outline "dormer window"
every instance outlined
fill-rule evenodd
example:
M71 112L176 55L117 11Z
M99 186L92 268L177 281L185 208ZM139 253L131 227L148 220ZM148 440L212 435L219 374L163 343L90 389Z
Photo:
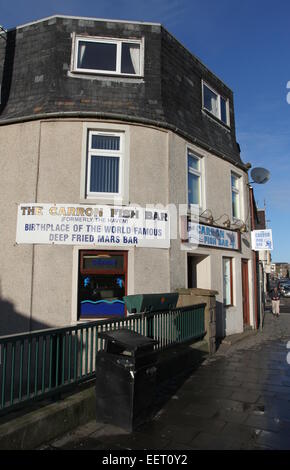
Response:
M206 83L202 83L203 108L213 115L225 124L229 125L228 99L226 99L206 84Z
M139 76L143 76L143 41L135 39L120 39L92 37L75 36L74 46L73 71L90 73L114 75Z

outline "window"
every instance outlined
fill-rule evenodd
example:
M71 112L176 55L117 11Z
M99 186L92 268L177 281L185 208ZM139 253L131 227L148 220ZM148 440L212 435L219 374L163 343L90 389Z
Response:
M202 178L201 159L193 154L192 152L188 150L188 205L193 204L197 205L201 207L202 205Z
M232 262L232 258L223 258L223 301L225 306L229 306L233 305L233 277Z
M93 131L89 131L88 140L87 174L86 196L90 197L103 196L117 196L122 194L122 181L121 176L123 164L123 135L120 133L108 133Z
M240 219L241 215L240 200L240 176L236 175L232 173L231 176L231 184L232 204L232 218L235 219Z
M229 125L228 110L228 100L220 95L207 85L203 82L203 107L212 114L224 123L224 124Z
M73 65L73 70L80 72L92 72L102 74L112 74L138 76L143 74L142 60L143 54L143 44L142 40L126 40L106 38L92 38L76 36L75 41L75 49Z
M80 251L78 285L78 319L91 318L102 318L118 316L125 316L125 306L123 298L126 294L127 290L127 253L119 251Z

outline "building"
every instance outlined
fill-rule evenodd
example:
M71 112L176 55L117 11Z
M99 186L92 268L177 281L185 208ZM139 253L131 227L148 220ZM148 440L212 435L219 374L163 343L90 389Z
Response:
M250 186L251 216L251 223L253 239L252 241L253 249L254 280L254 293L256 324L257 327L263 328L264 317L267 293L271 290L271 251L273 248L272 231L266 227L266 214L265 209L258 209L255 200L253 188Z
M271 263L271 272L275 277L280 278L289 278L290 267L289 263L285 262L274 262L276 263Z
M271 270L271 251L267 250L262 250L260 251L259 252L259 260L262 265L263 277L263 284L264 294L268 293L270 289L269 285ZM258 222L256 226L256 230L263 230L267 228L266 219L266 210L264 209L258 209L257 212L258 218Z
M256 326L253 295L253 264L250 240L250 214L247 166L241 161L239 145L236 141L233 92L160 24L54 16L9 30L0 44L1 90L0 120L1 162L1 204L2 214L1 237L1 334L50 326L59 326L112 313L124 313L123 294L170 292L186 287L197 287L217 290L217 334L221 337L242 331L245 325ZM141 242L133 230L143 230L145 221L150 228ZM187 208L198 208L199 223ZM140 225L134 229L130 219L139 218ZM171 226L171 238L166 237L169 221Z

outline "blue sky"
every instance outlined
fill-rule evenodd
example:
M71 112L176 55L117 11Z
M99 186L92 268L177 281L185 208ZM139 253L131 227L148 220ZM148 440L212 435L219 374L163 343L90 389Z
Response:
M7 28L12 27L55 14L115 19L124 19L162 23L173 35L198 57L232 89L234 94L237 140L240 144L243 162L251 162L252 166L262 166L270 170L271 178L267 184L254 187L256 200L262 209L266 203L268 226L273 229L274 248L272 260L290 262L290 251L287 233L290 233L290 106L287 102L288 84L290 80L290 5L284 0L269 1L265 0L156 0L0 0L0 24Z

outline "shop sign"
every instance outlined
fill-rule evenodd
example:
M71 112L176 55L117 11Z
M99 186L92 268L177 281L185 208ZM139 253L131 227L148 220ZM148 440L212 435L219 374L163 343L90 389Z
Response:
M197 222L189 221L188 224L188 242L192 244L234 250L239 250L239 240L237 231L228 230L216 227L201 224Z
M270 229L266 229L262 230L255 230L251 232L251 236L252 248L255 251L269 250L273 250L272 230Z
M18 209L16 243L39 244L82 245L132 246L158 248L170 248L170 228L169 211L165 210L128 206L102 206L62 204L28 204L19 204Z

